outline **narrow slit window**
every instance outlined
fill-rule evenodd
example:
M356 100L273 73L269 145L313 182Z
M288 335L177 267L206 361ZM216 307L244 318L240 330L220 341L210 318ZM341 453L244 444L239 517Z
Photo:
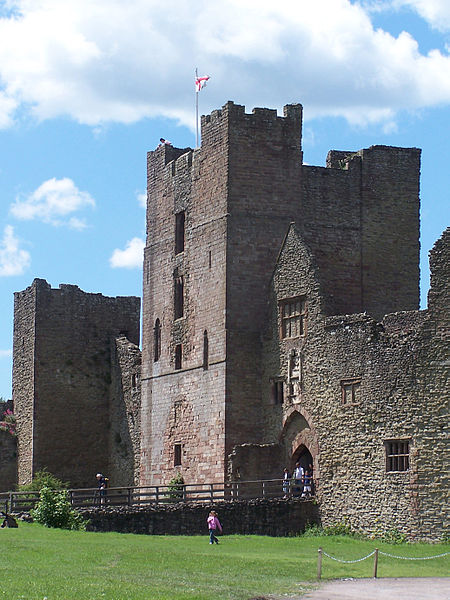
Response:
M160 320L156 318L154 329L154 362L155 362L159 361L161 353L161 329Z
M185 212L183 211L175 214L175 254L179 254L184 251L185 243Z
M175 347L175 369L178 370L182 368L182 345L178 343Z
M182 465L182 445L181 443L177 443L175 444L174 445L174 467L177 467Z
M175 320L184 316L184 280L183 276L176 276L174 279L174 316Z
M283 404L284 400L284 384L283 380L271 380L271 394L272 404L276 405L277 404Z
M206 330L205 329L203 336L203 368L204 370L208 370L209 362L209 347L208 334Z

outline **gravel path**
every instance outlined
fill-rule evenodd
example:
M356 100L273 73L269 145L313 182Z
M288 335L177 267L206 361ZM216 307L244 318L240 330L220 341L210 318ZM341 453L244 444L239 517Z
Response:
M322 583L318 589L297 597L302 600L428 600L450 600L450 578L378 578L376 579L357 579L329 581Z

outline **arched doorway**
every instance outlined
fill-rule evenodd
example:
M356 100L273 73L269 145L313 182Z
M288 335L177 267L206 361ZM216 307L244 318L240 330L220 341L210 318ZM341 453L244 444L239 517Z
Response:
M311 454L308 448L302 443L295 451L292 456L291 461L291 469L293 470L295 467L298 461L305 472L307 470L311 471L311 475L313 474L314 464L313 456Z

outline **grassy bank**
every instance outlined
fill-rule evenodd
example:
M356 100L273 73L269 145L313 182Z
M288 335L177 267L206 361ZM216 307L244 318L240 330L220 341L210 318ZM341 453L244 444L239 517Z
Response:
M297 593L306 586L301 582L313 582L316 576L318 547L339 558L349 560L359 558L371 552L376 545L383 551L397 555L415 557L439 554L450 549L450 545L387 545L344 537L274 538L255 536L224 536L218 546L209 546L207 536L178 537L166 536L139 536L128 534L75 532L44 528L40 525L20 524L19 529L0 530L1 571L0 600L132 600L225 599L242 600L264 595ZM450 557L424 561L406 561L380 557L378 573L380 577L409 577L448 576ZM341 564L324 557L322 578L367 577L372 575L373 558L354 564Z

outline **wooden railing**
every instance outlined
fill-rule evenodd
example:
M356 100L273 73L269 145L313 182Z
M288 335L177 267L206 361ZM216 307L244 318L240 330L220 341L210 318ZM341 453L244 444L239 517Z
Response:
M66 490L70 502L74 508L86 508L104 506L143 506L151 504L164 504L182 502L205 503L262 498L279 498L297 496L301 496L302 490L292 481L286 483L279 478L269 480L242 481L227 483L210 483L173 485L169 486L144 486L114 487L108 488L104 494L96 488L83 488ZM39 492L12 492L0 493L0 507L4 507L5 512L26 512L33 508L39 500Z

